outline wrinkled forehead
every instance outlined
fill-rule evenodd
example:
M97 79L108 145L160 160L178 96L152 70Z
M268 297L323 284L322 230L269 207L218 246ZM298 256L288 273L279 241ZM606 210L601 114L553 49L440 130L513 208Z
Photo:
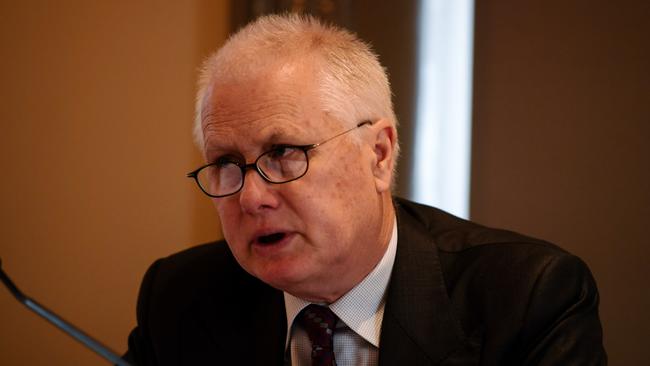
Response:
M228 146L257 145L269 142L275 143L282 142L297 144L303 142L310 143L309 136L316 135L319 129L326 128L329 124L323 112L317 84L311 74L302 69L286 67L276 69L268 73L228 82L216 82L209 86L203 102L201 113L201 123L206 151L223 148Z
M315 107L318 83L310 65L293 62L285 62L283 63L276 63L257 70L222 78L215 79L208 85L202 102L201 117L203 123L219 120L228 121L233 114L244 115L267 111L295 115L301 113L303 108Z

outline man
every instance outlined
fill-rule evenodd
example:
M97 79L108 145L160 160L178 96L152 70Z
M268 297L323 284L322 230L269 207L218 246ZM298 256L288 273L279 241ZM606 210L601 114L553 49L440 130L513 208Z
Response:
M205 63L199 85L195 134L207 164L189 174L212 199L221 220L225 241L199 246L157 261L145 275L138 303L138 326L131 334L126 358L139 365L563 365L605 364L596 287L583 261L550 244L506 231L490 229L457 218L435 209L392 197L391 189L399 146L387 75L368 46L346 31L323 25L314 19L289 15L263 17L241 30Z

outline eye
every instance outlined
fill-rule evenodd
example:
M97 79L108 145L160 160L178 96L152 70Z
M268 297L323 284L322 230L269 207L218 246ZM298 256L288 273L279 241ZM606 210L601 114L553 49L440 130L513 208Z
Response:
M277 160L286 158L296 153L298 149L295 147L287 145L281 145L273 147L269 152L268 150L267 154L268 158Z
M239 166L241 164L239 160L239 159L233 156L227 155L226 156L222 156L216 159L216 160L214 164L219 168L224 167L230 165L235 165Z

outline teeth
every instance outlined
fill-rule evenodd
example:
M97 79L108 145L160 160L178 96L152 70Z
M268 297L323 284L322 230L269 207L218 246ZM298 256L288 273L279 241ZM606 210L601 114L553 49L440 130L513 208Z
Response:
M267 235L259 237L259 242L266 244L272 243L280 240L284 237L285 233L275 233L273 234Z

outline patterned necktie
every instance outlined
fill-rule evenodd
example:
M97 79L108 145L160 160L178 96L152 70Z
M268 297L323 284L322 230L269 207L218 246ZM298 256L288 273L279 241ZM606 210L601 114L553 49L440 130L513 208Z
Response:
M312 353L311 351L312 366L336 366L336 363L333 350L333 335L337 319L336 315L327 307L312 304L304 308L299 315L299 319L301 324L305 329L312 344Z

